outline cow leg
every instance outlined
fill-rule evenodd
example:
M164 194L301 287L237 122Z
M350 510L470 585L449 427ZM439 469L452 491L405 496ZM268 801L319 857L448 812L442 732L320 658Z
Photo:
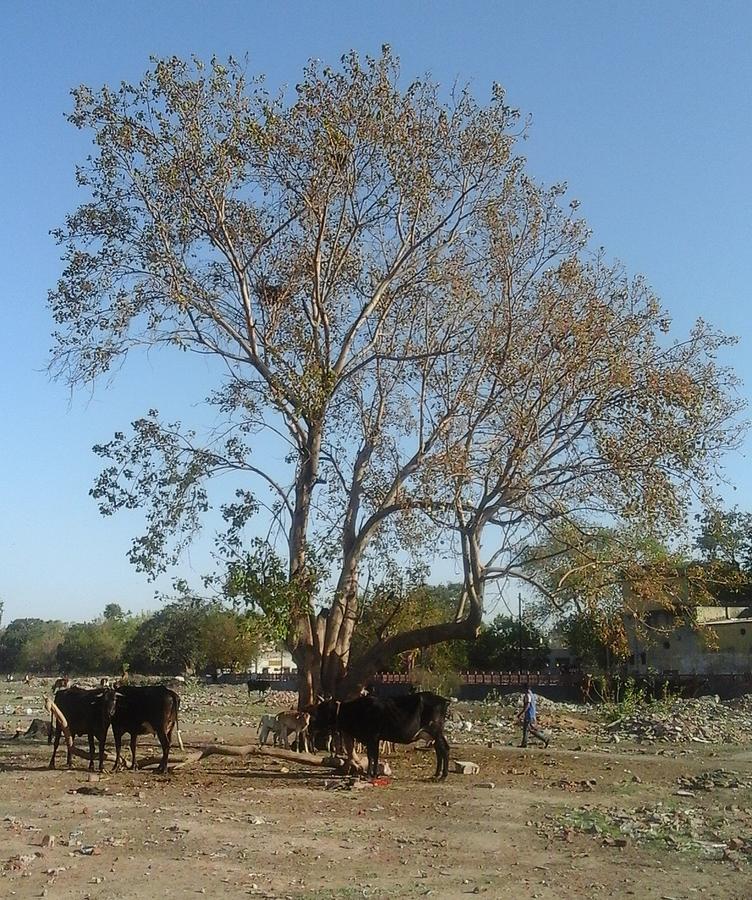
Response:
M371 739L366 743L368 762L367 776L374 779L377 775L379 756L379 738Z
M89 754L89 764L88 768L90 772L94 770L94 742L95 740L93 731L88 732Z
M132 759L130 769L135 770L136 768L136 754L137 740L138 734L135 728L130 737L130 746Z
M58 748L62 729L59 723L56 723L55 733L54 738L54 745L51 760L50 758L49 768L54 770L55 766L55 761L56 755Z
M348 764L348 768L349 772L360 771L355 759L355 742L353 738L347 735L340 733L339 737L342 750L342 754L346 757Z
M163 753L162 759L157 769L157 773L166 773L171 743L170 735L163 730L165 729L159 729L157 735L161 745Z
M104 768L104 760L106 740L107 731L105 729L104 733L100 733L98 737L99 743L99 763L98 768L101 773Z
M116 757L113 771L117 772L120 768L122 739L122 733L113 729L113 733L115 746L115 755Z
M434 743L437 761L437 765L436 772L434 777L443 779L447 777L448 773L449 749L449 745L443 733L438 733L435 738Z
M282 726L280 730L280 737L282 741L284 749L289 749L288 740L288 731L286 727Z
M69 745L67 742L67 758L66 762L67 768L71 769L73 766L73 748L75 741L76 734L71 730L71 739Z

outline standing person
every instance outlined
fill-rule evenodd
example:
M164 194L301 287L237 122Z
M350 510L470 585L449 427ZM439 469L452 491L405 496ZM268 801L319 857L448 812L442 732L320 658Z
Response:
M522 723L523 730L521 747L527 747L528 733L541 740L546 748L549 746L549 738L545 736L543 732L538 729L536 723L536 697L526 682L523 697L523 708L517 717L517 721Z

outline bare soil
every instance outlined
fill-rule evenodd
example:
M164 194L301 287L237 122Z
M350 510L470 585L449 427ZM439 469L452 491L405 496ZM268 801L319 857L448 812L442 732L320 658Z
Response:
M11 737L15 730L41 715L41 697L50 684L37 682L30 687L5 683L0 689L0 805L0 896L53 898L220 897L314 898L457 897L480 893L492 898L603 898L750 900L752 893L750 788L737 786L682 791L679 780L722 768L742 781L752 778L752 745L608 744L587 713L548 714L554 737L549 749L517 748L508 713L487 705L462 705L459 715L498 724L498 740L463 733L461 745L449 734L453 758L474 761L481 767L478 775L451 774L445 783L432 781L434 751L401 747L389 761L395 773L387 786L354 783L321 769L263 758L242 759L214 756L161 777L148 770L110 774L89 782L85 760L75 759L73 770L47 768L51 750L44 741ZM181 725L186 750L215 742L250 744L256 740L254 723L267 708L244 697L241 689L227 686L185 692ZM644 825L643 832L625 833L616 826L631 819ZM155 742L141 737L138 751L151 757Z

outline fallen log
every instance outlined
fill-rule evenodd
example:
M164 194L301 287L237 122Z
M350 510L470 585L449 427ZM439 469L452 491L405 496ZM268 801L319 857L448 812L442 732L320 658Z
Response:
M323 756L316 754L295 751L261 745L225 745L215 744L204 748L197 756L177 764L182 766L195 761L199 761L213 755L217 755L246 758L250 756L274 758L289 762L341 770L347 774L364 774L367 767L359 757L355 757L351 763L344 757Z
M299 752L282 748L278 748L261 745L244 745L238 746L217 744L204 748L201 758L216 754L228 756L248 756L252 755L267 756L293 762L297 762L314 765L322 765L322 761L325 757L305 752Z
M88 747L86 750L73 746L72 751L73 755L89 760L89 752ZM115 760L114 754L106 750L104 756L105 761L112 762Z

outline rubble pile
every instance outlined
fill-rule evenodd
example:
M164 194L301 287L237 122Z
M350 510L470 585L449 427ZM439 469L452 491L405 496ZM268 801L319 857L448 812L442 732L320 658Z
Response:
M622 717L605 726L605 730L615 742L624 739L642 742L661 742L736 743L746 741L752 728L752 706L741 706L738 701L720 702L717 696L694 699L680 699L668 704L664 702L650 705L638 711Z
M638 807L632 810L620 809L599 810L588 806L569 811L555 819L561 838L571 843L575 831L599 836L605 846L625 847L630 843L658 845L666 849L695 853L704 858L729 860L733 862L748 861L752 855L752 837L723 835L723 821L714 819L712 813L698 808L677 808L660 803ZM542 824L538 829L545 834L550 830Z
M503 695L492 695L482 701L453 702L450 712L450 718L446 721L445 730L452 745L473 745L518 742L520 729L517 717L522 708L522 692ZM546 733L561 735L590 731L597 720L597 715L592 708L570 703L560 703L536 694L539 724Z
M720 788L731 789L752 788L752 777L745 777L737 773L719 768L694 775L683 776L677 779L677 783L684 789L690 791L703 791L708 792Z
M275 690L269 690L263 697L264 705L272 708L287 709L297 709L298 699L297 693L293 691Z
M445 731L452 745L469 745L482 743L491 744L502 740L506 741L516 727L513 718L494 717L489 719L479 719L456 711L452 718L447 720L445 724Z
M506 694L492 693L482 702L484 706L490 706L502 709L510 714L515 715L522 708L524 693L520 691ZM539 714L570 713L578 714L582 712L583 706L576 703L555 701L536 692L536 707Z

